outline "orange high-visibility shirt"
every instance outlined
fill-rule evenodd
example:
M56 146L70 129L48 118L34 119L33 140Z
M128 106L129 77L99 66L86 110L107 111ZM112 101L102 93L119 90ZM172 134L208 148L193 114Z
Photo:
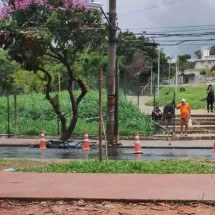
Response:
M181 115L181 119L189 119L190 117L190 104L189 103L183 104L179 103L181 104L179 104L175 107L178 109L180 109Z

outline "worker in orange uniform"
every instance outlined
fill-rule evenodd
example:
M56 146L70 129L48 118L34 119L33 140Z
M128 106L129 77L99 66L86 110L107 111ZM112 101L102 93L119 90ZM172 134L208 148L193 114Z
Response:
M180 109L181 116L180 117L180 132L182 137L183 135L183 126L185 126L185 136L187 136L188 126L189 119L191 118L191 108L189 103L186 103L186 100L183 98L181 101L181 103L175 106L178 109Z

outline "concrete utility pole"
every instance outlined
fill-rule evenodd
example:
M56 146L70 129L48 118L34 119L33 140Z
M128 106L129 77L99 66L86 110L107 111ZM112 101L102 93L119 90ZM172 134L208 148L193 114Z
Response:
M107 85L107 119L106 128L107 142L112 143L114 142L114 134L115 118L114 120L115 112L115 82L116 52L116 4L116 0L109 0L109 23L110 21L109 28L109 36L108 57L108 64Z
M175 80L175 91L177 91L178 79L178 56L176 56L176 72L175 77L176 75Z
M169 71L168 78L169 84L170 86L170 82L171 70L171 57L169 60Z
M161 51L162 50L158 49L158 75L157 86L158 84L157 89L157 96L159 99L160 91L160 57Z

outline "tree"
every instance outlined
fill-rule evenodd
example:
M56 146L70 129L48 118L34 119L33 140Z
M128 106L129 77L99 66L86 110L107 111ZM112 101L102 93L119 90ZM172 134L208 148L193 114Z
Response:
M47 79L46 90L46 98L51 104L61 123L61 140L65 141L72 135L78 119L78 108L80 103L89 89L82 76L75 70L73 66L77 58L86 48L91 41L95 42L99 44L100 33L97 28L101 23L101 14L96 10L91 10L87 9L82 0L5 0L3 9L1 10L0 17L2 21L0 25L0 46L7 50L9 54L13 59L22 64L26 70L37 72L39 71L43 72ZM64 114L61 109L59 101L57 96L53 97L51 95L53 78L46 63L47 61L51 61L62 64L67 72L65 77L67 89L71 103L72 109L72 116L67 123L68 119ZM74 95L73 84L75 81L80 89L80 94Z
M14 92L15 90L13 86L14 83L13 76L19 68L21 66L14 61L11 61L11 60L7 54L4 50L0 49L0 93L3 94L9 94Z
M28 93L37 92L35 93L43 92L43 87L44 83L46 83L44 79L44 74L41 72L37 72L36 74L25 70L19 69L13 75L12 73L13 83L11 86L17 95L17 92L26 94Z
M210 51L210 55L215 55L215 45L211 47Z
M117 55L119 56L123 56L123 60L124 64L120 71L122 71L123 76L129 76L129 72L128 68L131 68L131 64L135 55L141 55L144 57L145 67L143 74L147 76L149 76L150 72L150 69L146 69L147 67L148 66L152 66L154 71L157 71L158 63L158 51L156 47L148 44L148 39L143 36L136 36L134 33L127 31L126 32L120 33L118 38ZM164 52L161 49L160 55L161 53L161 61L160 65L161 77L168 77L168 61ZM146 77L145 79L140 80L147 81Z
M198 58L196 59L201 59L202 55L202 54L201 50L197 50L196 52L195 50L195 56Z
M138 53L135 53L132 58L131 62L129 66L129 71L127 77L130 81L132 77L136 77L141 74L148 73L147 62L145 59L145 58L142 54Z
M187 54L183 54L185 55L180 55L178 56L179 64L179 70L183 72L184 70L185 72L185 70L190 68L191 64L188 60L191 59L191 55Z

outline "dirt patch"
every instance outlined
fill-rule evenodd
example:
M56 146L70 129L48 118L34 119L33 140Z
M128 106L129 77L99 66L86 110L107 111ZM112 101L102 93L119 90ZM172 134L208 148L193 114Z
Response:
M105 215L109 214L114 215L177 215L211 215L215 214L215 208L213 204L203 204L197 203L182 204L156 203L140 203L136 204L132 203L127 203L105 202L107 201L99 202L87 202L82 200L69 202L60 201L56 202L47 201L39 202L30 202L8 201L0 200L0 214L5 214L10 215L14 214L19 215L56 215Z
M173 203L132 203L110 202L106 201L96 202L91 202L80 200L67 202L61 201L55 201L57 202L50 201L32 202L28 202L8 200L0 200L0 214L11 215L74 215L137 215L215 215L215 203L202 204L200 203L179 204ZM4 159L0 160L0 171L1 171L7 168L20 168L38 166L44 166L53 163L65 162L65 160L39 160L41 161L33 160L22 160L10 159L12 160Z
M24 160L16 159L1 159L0 162L0 171L2 171L9 168L15 168L13 169L20 168L24 168L40 166L45 166L50 164L62 162L66 162L66 160L36 160L22 159Z

